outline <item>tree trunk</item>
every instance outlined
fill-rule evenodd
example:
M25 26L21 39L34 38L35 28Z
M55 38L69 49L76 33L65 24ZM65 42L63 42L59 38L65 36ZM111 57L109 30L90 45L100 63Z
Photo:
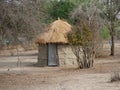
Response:
M85 56L84 59L84 68L88 68L93 67L93 63L94 59L93 54L87 54L86 58Z
M110 32L111 38L111 54L109 55L114 56L114 50L115 52L114 48L115 50L114 46L115 48L114 38L115 33L114 29L114 25L112 21L111 24L111 34Z
M90 47L72 46L72 49L75 56L76 56L76 59L79 69L89 68L93 66L93 63L94 63L95 53L94 53L94 49L91 48L92 46L89 46ZM81 54L81 53L83 53ZM83 55L82 54L83 54ZM81 55L82 55L82 56ZM82 57L83 56L83 57Z
M94 52L90 52L92 53L85 51L83 51L84 57L83 55L83 60L82 60L79 58L77 58L77 62L80 69L93 67L94 59L94 55L95 57Z
M115 52L114 45L115 47L114 39L114 35L111 35L111 43L112 41L111 48L111 54L109 55L114 56L114 50Z
M83 68L83 65L80 59L81 58L77 58L77 60L78 68L81 69Z

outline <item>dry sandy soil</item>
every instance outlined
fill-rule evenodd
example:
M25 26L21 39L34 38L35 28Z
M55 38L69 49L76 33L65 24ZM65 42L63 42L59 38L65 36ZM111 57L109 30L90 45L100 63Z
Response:
M35 65L37 61L37 51L33 51L21 52L20 59L20 64L18 65L16 56L7 56L1 55L0 58L0 90L120 90L120 82L110 82L111 76L112 76L114 72L116 72L120 73L120 42L117 42L116 45L116 55L113 57L109 56L108 51L109 53L109 45L107 44L104 45L104 54L107 54L102 58L98 58L95 60L94 67L93 67L89 69L82 69L80 70L75 67L42 67L44 68L36 67Z

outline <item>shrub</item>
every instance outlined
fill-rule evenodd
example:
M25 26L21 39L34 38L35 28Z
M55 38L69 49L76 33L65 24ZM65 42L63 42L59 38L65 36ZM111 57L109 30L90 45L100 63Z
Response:
M115 82L120 81L120 74L118 72L114 72L110 79L110 82Z
M110 38L110 32L107 27L104 27L101 32L102 37L105 41L106 40Z

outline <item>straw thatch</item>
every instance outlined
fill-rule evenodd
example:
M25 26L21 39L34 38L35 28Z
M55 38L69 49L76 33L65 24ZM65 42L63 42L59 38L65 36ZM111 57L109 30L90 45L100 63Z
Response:
M37 37L35 42L39 44L54 43L68 43L67 37L67 33L71 31L71 25L69 24L65 21L59 19L55 21L48 26L45 30L45 32L44 32L39 35L37 36L39 37Z

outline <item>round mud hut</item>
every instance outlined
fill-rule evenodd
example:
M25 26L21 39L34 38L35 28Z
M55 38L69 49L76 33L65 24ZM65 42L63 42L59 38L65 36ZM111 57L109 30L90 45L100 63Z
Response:
M37 36L36 40L35 42L39 45L38 48L39 46L38 59L38 65L42 67L45 66L72 66L70 65L76 66L77 64L76 58L71 48L71 47L68 42L67 35L72 29L71 25L66 22L66 21L58 19L59 20L57 20L52 23L46 28L45 28L44 32Z

